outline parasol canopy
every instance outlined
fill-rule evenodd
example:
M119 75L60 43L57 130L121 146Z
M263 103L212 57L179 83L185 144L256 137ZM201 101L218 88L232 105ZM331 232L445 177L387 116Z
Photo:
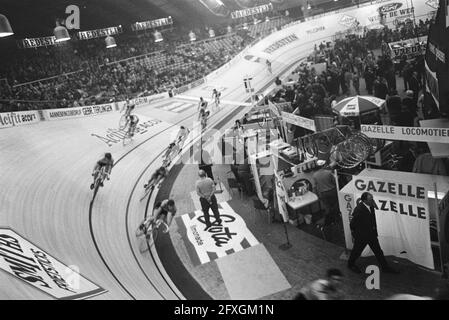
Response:
M357 96L353 97L346 98L341 101L334 106L333 105L333 110L340 115L344 117L354 117L359 116L370 111L381 109L385 102L385 100L378 98L370 96Z

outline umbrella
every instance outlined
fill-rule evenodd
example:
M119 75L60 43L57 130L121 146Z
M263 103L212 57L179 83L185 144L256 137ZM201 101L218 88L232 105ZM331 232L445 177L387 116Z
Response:
M352 97L346 98L341 101L334 106L333 105L333 110L339 114L344 117L354 117L359 116L364 113L374 110L381 109L385 102L385 100L378 98L370 96L356 96Z

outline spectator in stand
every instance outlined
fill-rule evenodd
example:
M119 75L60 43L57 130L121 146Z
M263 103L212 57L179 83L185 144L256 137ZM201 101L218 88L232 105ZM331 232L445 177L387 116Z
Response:
M399 119L401 112L401 99L399 95L398 94L397 90L393 89L394 90L391 90L389 95L387 99L386 100L386 105L389 115L391 121L393 125L397 125L399 123Z
M412 74L412 76L409 81L409 87L413 92L413 98L416 104L419 94L421 88L419 79L418 78L418 72L414 71Z
M338 269L328 269L326 273L326 279L321 279L314 281L302 288L298 294L292 299L296 300L343 300L344 296L341 290L342 281L343 277L343 273Z
M413 70L412 65L408 62L407 61L405 57L405 61L404 66L402 72L402 74L404 82L404 89L406 92L409 88L409 84L410 80L412 77Z
M412 126L418 126L418 118L418 109L417 102L414 98L414 92L410 90L406 90L406 97L403 98L402 103L406 108L413 118L414 120L414 125Z
M358 72L354 72L352 79L353 86L355 91L357 95L360 95L360 80Z
M386 80L384 77L378 76L375 82L374 83L374 96L378 98L383 99L385 100L388 93L388 88Z
M275 81L275 85L277 86L281 86L282 85L282 81L278 78L280 77L276 77Z
M374 69L372 66L368 65L365 69L364 75L366 86L366 90L367 90L369 95L372 95L373 93L373 89L375 78L375 74Z
M402 104L401 107L401 112L397 120L397 124L395 124L399 126L410 127L414 127L414 123L415 117L406 105Z
M317 223L322 227L326 227L336 222L339 215L338 202L338 195L335 177L332 170L336 167L336 163L333 163L327 167L322 167L314 173L312 178L314 182L315 189L314 190L320 200L324 205L325 210L324 214L324 218L321 223ZM325 165L325 161L321 160L317 162L323 161Z

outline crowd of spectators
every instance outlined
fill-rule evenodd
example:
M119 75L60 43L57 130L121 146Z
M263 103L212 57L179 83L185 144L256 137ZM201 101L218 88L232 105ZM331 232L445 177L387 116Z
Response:
M103 38L86 41L72 41L60 46L23 50L15 50L9 53L8 63L2 64L2 74L6 74L6 81L1 82L0 112L48 108L58 108L108 102L112 99L118 99L124 96L134 96L140 94L152 94L176 88L203 77L228 61L253 40L246 32L233 33L217 39L210 39L190 43L175 31L163 32L164 41L155 44L151 34L144 34L137 37L117 38L117 47L106 50ZM149 63L155 56L160 63L156 65ZM198 39L205 36L197 29ZM32 83L22 84L28 81Z

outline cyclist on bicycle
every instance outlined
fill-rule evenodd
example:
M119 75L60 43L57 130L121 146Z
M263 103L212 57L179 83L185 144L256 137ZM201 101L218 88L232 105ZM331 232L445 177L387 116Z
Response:
M110 173L111 173L114 162L111 153L105 153L105 156L97 162L94 168L94 173L93 171L92 175L94 178L94 183L91 184L90 189L93 190L95 186L94 185L98 175L100 172L101 168L105 167L105 172L107 175L107 179L109 180ZM103 186L103 181L101 184L102 188Z
M158 228L161 223L166 223L167 229L162 232L166 233L169 231L169 227L176 213L177 209L174 200L170 199L167 199L163 201L156 203L153 211L153 215L148 218L139 226L139 230L144 233L146 233L152 223L155 223Z
M181 126L179 131L178 132L177 136L176 141L180 149L181 149L184 142L188 135L189 135L190 131L186 128L183 126Z
M139 118L135 115L131 115L127 118L128 124L129 122L128 135L131 137L133 137L135 130L139 121Z
M209 111L207 110L208 102L203 99L203 97L200 97L200 100L198 106L199 115L198 120L203 119L204 115L209 115Z
M147 188L149 185L153 189L162 179L166 177L167 173L167 172L166 168L162 166L153 173L150 179L147 184L144 185L144 188Z
M214 98L215 105L218 106L220 105L220 100L221 92L218 92L217 89L213 89L212 98L213 100Z
M132 114L131 113L135 108L135 104L130 102L129 98L128 100L127 98L126 103L121 111L122 113L125 109L125 116L128 117Z

